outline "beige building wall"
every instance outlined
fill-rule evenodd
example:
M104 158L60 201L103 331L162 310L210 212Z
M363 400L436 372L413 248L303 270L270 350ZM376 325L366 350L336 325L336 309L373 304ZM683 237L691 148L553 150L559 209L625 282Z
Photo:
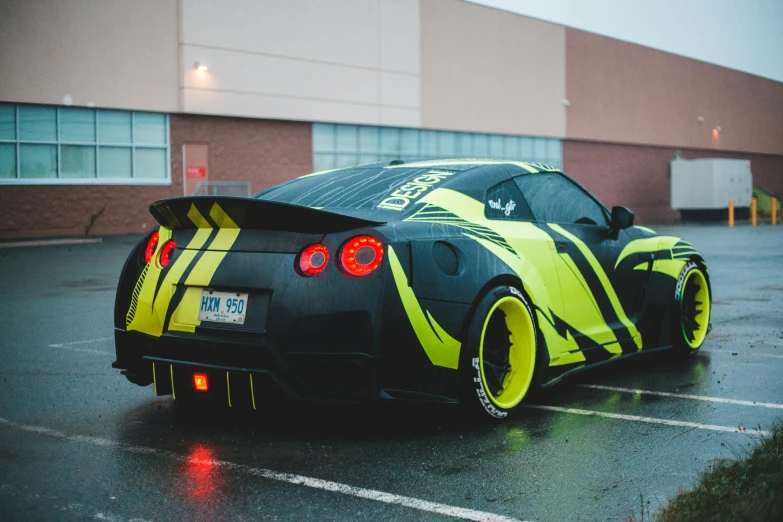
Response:
M338 2L311 0L234 0L230 3L208 0L181 0L181 102L183 112L270 118L416 127L420 125L420 97L419 0L342 0ZM207 65L208 71L195 70L196 62Z
M164 111L178 111L177 0L1 0L0 5L0 100L6 101L49 104L67 104L69 99L76 105Z
M458 0L422 0L421 60L422 64L421 88L422 126L436 129L558 137L564 137L566 128L564 104L566 64L565 49L565 29L561 26Z
M567 96L569 100L567 137L573 139L774 154L783 154L783 83L598 35L568 28L566 32L567 52Z

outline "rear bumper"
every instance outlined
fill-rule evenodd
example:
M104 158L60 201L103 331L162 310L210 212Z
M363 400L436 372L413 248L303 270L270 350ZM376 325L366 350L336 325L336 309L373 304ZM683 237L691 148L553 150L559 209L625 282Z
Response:
M376 359L365 353L292 353L283 355L269 342L258 337L246 338L216 339L210 336L166 334L160 337L153 337L137 332L115 329L115 338L117 359L112 367L120 369L131 381L142 385L154 383L156 395L184 396L192 391L192 374L197 371L210 374L210 380L216 383L215 391L219 395L239 395L246 381L249 402L251 398L250 381L266 394L281 395L294 399L307 400L324 400L338 402L366 402L378 397ZM236 379L236 391L221 388L231 386ZM198 393L198 396L214 395Z
M423 366L359 352L284 353L268 339L217 338L202 335L167 333L158 338L137 332L115 329L117 359L112 366L122 371L130 381L140 385L154 384L155 395L172 395L177 399L209 399L236 407L254 409L282 398L299 401L335 403L371 403L379 401L394 400L456 404L457 398L446 390L454 389L452 385L443 386L444 374L431 365ZM192 380L194 373L206 373L210 384L208 392L195 392Z

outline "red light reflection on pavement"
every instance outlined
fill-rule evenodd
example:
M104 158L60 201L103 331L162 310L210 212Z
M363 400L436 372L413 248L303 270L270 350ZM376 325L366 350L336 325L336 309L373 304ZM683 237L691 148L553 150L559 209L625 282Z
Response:
M190 500L196 502L205 502L213 499L218 490L218 486L221 481L218 464L215 460L214 453L211 448L201 444L196 444L190 448L189 454L186 462L184 465L184 471L185 493Z

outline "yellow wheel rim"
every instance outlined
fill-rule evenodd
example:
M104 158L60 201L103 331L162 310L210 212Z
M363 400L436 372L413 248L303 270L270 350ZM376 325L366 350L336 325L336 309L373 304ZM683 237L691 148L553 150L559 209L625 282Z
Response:
M683 285L681 306L682 330L684 338L689 347L693 349L698 349L704 341L709 327L711 305L708 285L704 274L699 270L692 270L686 277Z
M535 366L536 346L535 328L531 316L524 304L517 298L507 295L496 302L487 315L482 329L479 350L479 356L482 384L490 400L497 406L504 409L510 409L516 406L525 396L532 381ZM505 325L505 334L502 332ZM503 339L506 334L508 339Z

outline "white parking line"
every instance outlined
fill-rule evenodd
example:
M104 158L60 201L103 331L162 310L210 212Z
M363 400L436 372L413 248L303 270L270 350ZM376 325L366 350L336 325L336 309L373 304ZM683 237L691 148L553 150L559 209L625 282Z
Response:
M71 442L85 443L103 447L109 447L136 453L152 454L164 456L183 462L219 467L253 476L342 494L389 504L398 505L422 511L440 514L460 519L481 522L520 522L519 520L496 514L427 501L415 498L398 495L305 476L278 472L220 460L190 458L171 452L148 447L130 445L104 438L81 435L70 435L47 427L21 424L0 417L0 425L26 432L53 437Z
M69 346L53 346L60 349L62 349L76 352L87 353L97 355L102 355L111 356L115 355L114 352L110 352L86 348L82 348Z
M105 351L79 347L77 346L79 345L95 343L105 341L113 340L113 337L104 337L95 339L76 341L65 343L57 343L49 344L48 347L62 349L76 352L87 353L96 355L113 356L115 353Z
M47 345L50 347L60 348L64 347L84 344L88 344L105 341L112 340L114 337L104 337L102 338L98 338L86 340L68 342L64 343L55 343Z
M588 416L597 416L607 418L648 423L708 430L733 433L742 433L765 436L768 435L768 431L754 429L748 430L742 427L734 427L704 424L684 421L680 421L647 417L588 410L544 405L523 405L522 406L528 408L583 415Z
M738 351L727 350L717 349L711 349L703 351L706 353L712 354L715 353L723 355L724 354L729 354L740 357L745 356L749 356L762 357L783 359L783 355L775 354L768 354L756 352Z
M151 521L139 518L133 518L127 519L123 517L118 516L108 512L107 513L99 512L93 516L93 520L97 520L109 522L151 522Z
M652 395L688 399L708 402L723 403L747 406L753 406L777 409L783 409L783 404L768 403L751 401L730 399L715 397L703 396L646 390L625 388L620 387L586 384L577 384L578 387L601 390L614 391L627 393Z

